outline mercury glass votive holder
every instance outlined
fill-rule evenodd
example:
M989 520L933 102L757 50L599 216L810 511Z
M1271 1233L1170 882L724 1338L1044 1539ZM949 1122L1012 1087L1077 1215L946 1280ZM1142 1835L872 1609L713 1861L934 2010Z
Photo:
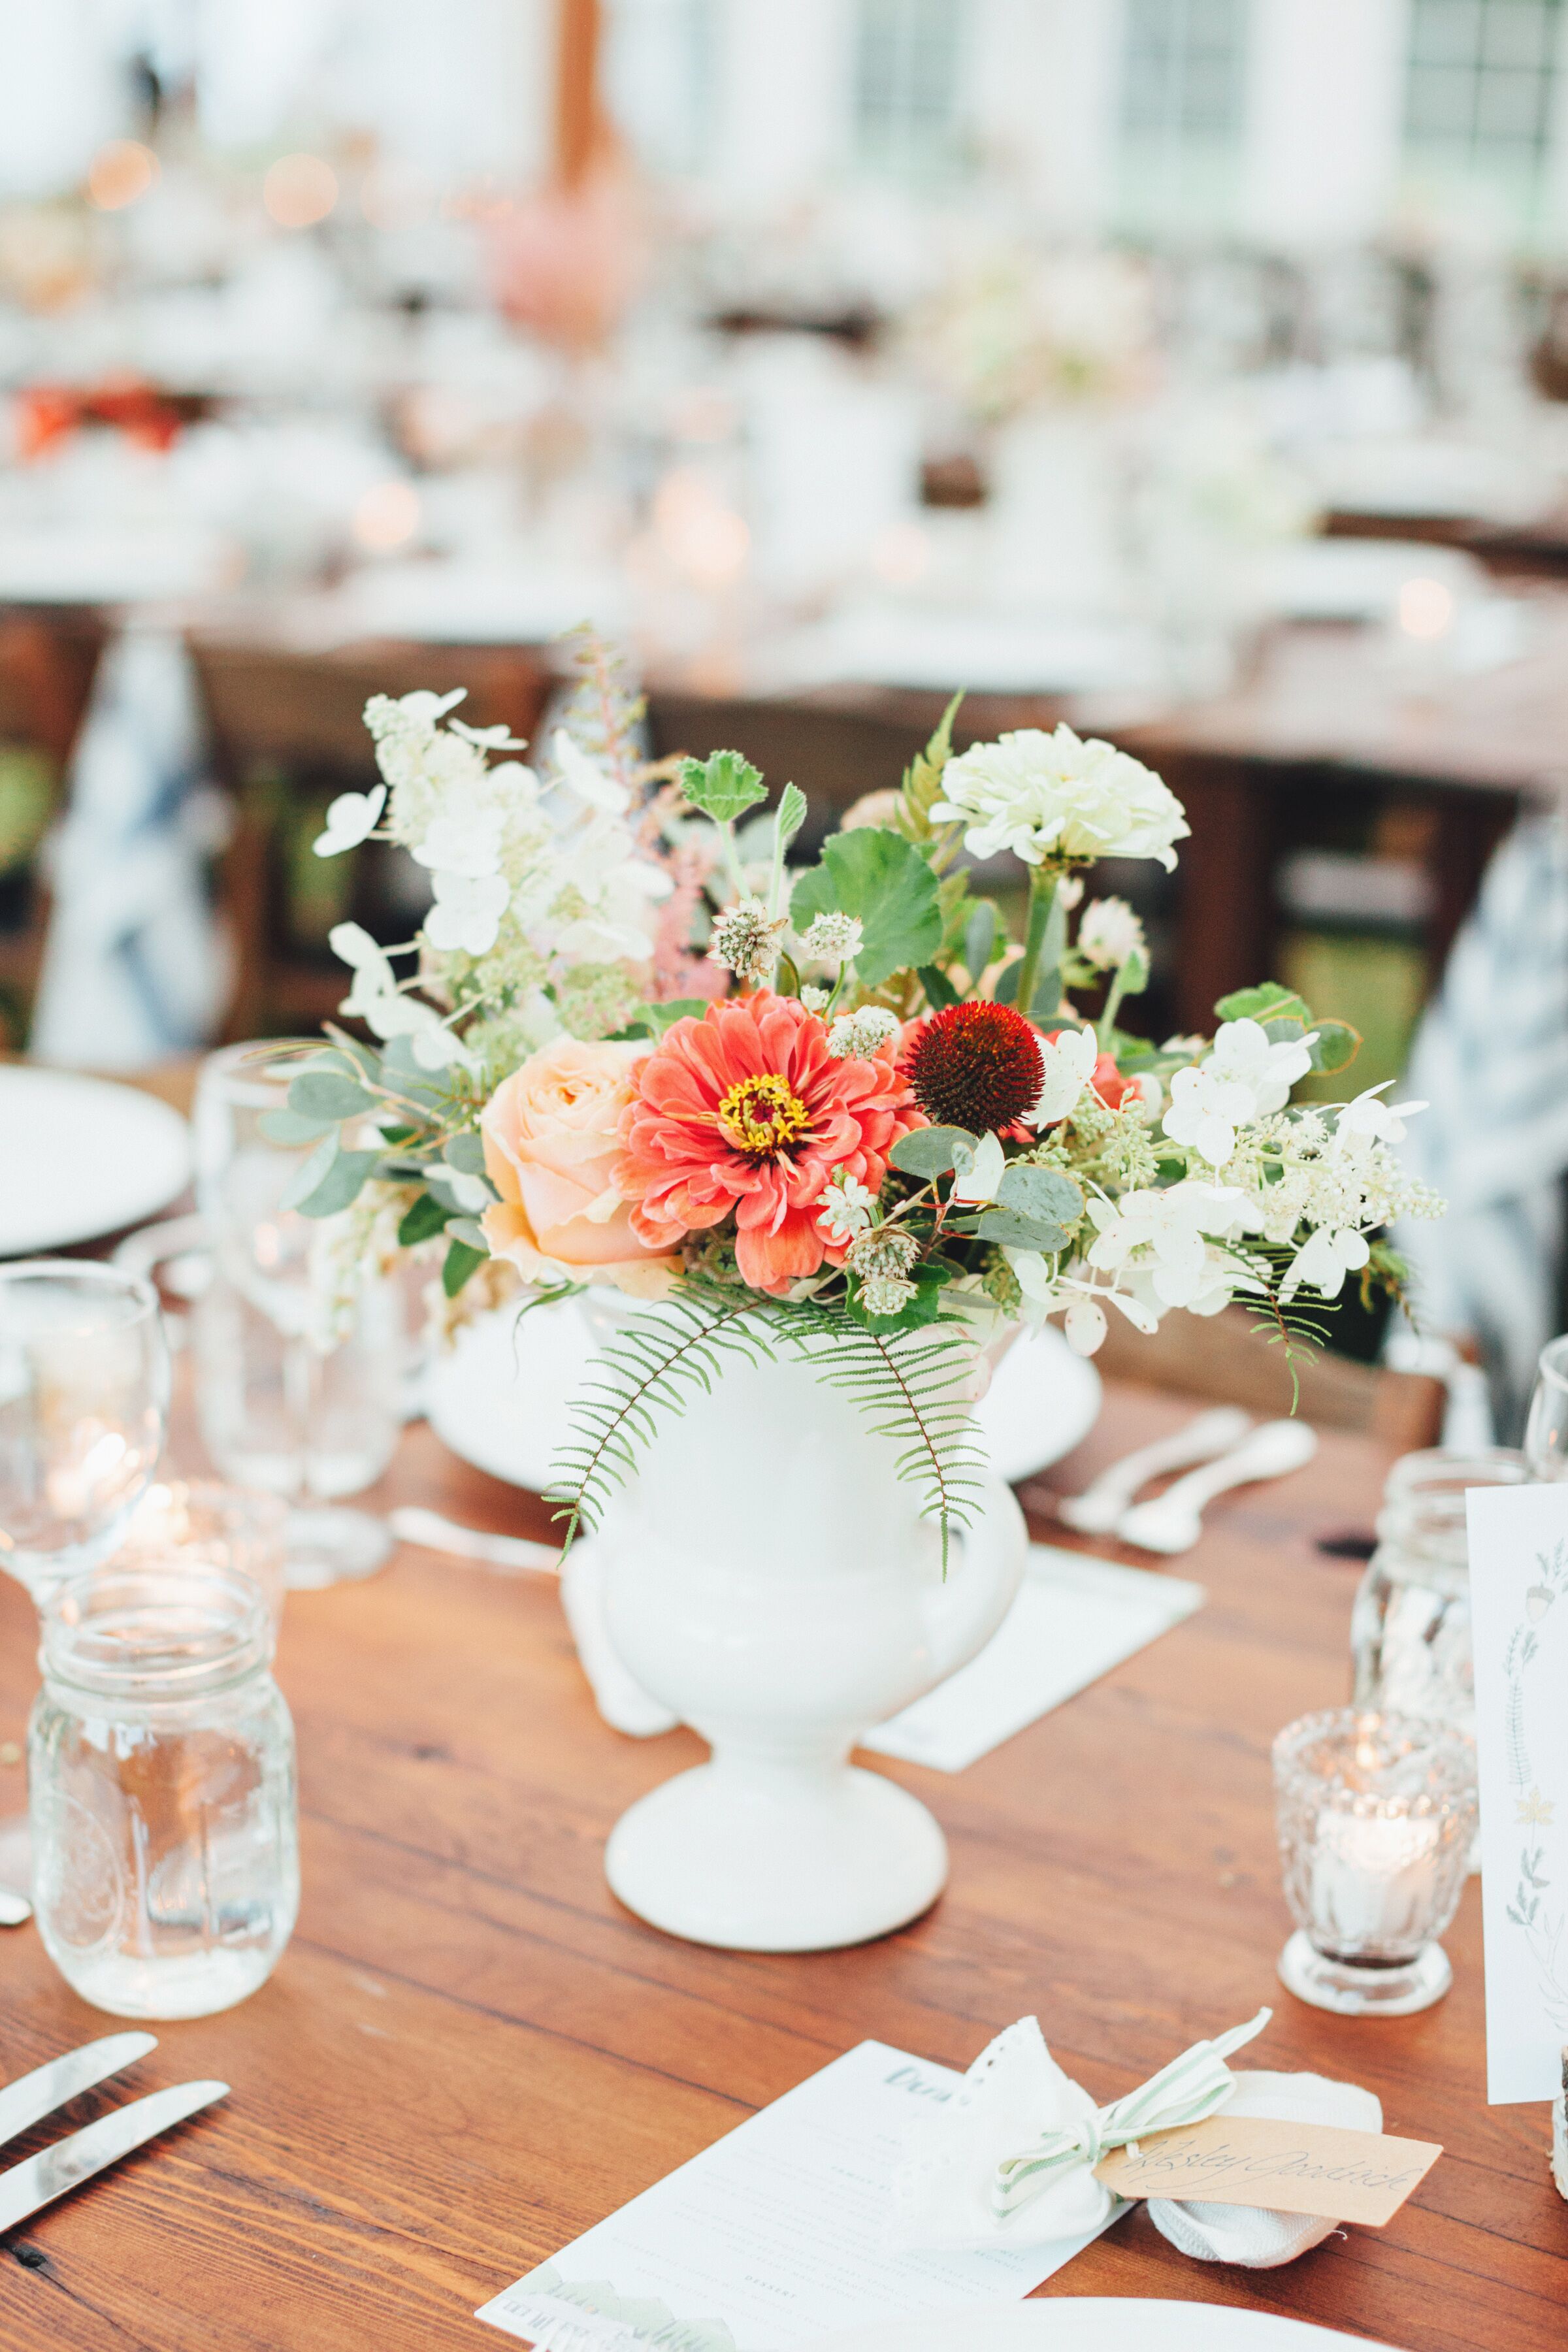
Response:
M1273 1746L1279 1839L1286 1899L1299 1926L1281 1953L1278 1971L1289 1990L1314 2006L1349 2015L1405 2015L1442 1999L1453 1979L1450 1963L1437 1940L1454 1916L1464 1884L1478 1816L1475 1748L1467 1734L1435 1720L1349 1707L1305 1716L1280 1731Z

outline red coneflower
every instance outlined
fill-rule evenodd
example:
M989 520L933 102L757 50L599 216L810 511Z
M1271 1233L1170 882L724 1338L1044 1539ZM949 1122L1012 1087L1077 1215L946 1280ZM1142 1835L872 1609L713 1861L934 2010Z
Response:
M1026 1116L1040 1096L1042 1070L1037 1034L1030 1022L1010 1005L973 1001L946 1008L922 1021L907 1042L900 1066L921 1108L935 1124L958 1126L973 1134L1001 1132Z

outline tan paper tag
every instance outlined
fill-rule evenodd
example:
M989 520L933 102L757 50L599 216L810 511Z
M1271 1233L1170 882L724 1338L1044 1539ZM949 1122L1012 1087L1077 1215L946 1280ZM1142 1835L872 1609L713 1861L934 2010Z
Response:
M1440 2146L1354 2130L1221 2114L1192 2126L1145 2136L1135 2146L1110 2152L1095 2168L1096 2178L1121 2197L1227 2203L1380 2227L1401 2207L1442 2152Z

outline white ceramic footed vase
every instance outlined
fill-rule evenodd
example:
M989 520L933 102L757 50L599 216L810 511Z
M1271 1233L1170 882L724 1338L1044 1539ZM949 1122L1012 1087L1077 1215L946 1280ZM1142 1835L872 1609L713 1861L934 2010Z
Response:
M754 1950L806 1950L854 1944L900 1927L929 1907L947 1880L946 1842L927 1808L887 1777L848 1764L856 1741L974 1656L998 1627L1017 1590L1026 1559L1026 1529L1010 1490L986 1475L972 1527L952 1534L944 1579L939 1533L893 1465L900 1445L873 1433L855 1402L782 1351L778 1360L733 1364L639 1454L637 1473L607 1508L600 1529L609 1640L635 1679L711 1744L712 1759L666 1782L624 1813L608 1841L605 1869L614 1893L660 1929L704 1944ZM589 1307L595 1321L625 1320L624 1309Z

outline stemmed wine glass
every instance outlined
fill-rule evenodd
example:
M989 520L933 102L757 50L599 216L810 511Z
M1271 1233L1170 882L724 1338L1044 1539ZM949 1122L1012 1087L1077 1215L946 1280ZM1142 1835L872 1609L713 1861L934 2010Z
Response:
M1568 1479L1568 1334L1552 1339L1542 1350L1529 1411L1523 1448L1531 1478L1546 1483Z
M165 1437L170 1388L169 1357L156 1293L150 1282L115 1267L87 1261L35 1258L0 1265L0 1565L38 1599L62 1579L94 1566L113 1549L154 1474Z
M340 1502L374 1482L389 1462L401 1424L405 1349L399 1304L391 1286L368 1276L361 1285L346 1328L330 1348L321 1343L310 1256L320 1223L282 1204L310 1146L279 1142L291 1073L279 1045L249 1042L215 1052L202 1066L194 1112L198 1203L213 1245L213 1276L194 1318L197 1411L206 1448L226 1478L288 1497L287 1579L290 1587L311 1589L374 1573L390 1555L391 1538L381 1519Z

